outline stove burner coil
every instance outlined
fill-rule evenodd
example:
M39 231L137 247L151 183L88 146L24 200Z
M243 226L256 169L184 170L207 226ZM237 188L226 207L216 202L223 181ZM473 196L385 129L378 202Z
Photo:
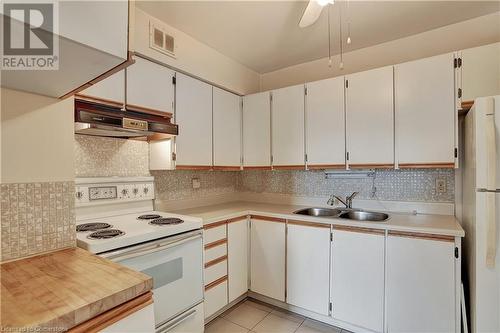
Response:
M144 214L146 215L142 215L137 218L137 219L142 220L149 220L161 218L161 215L155 214Z
M183 223L184 221L178 218L158 218L149 222L149 224L154 225L164 226L165 225L174 225Z
M108 229L104 230L101 230L94 232L87 236L87 238L92 239L107 239L121 236L125 234L126 233L122 231L117 229Z
M110 224L106 223L84 223L86 224L81 224L76 226L76 231L79 232L94 231L102 229L110 228L111 226Z

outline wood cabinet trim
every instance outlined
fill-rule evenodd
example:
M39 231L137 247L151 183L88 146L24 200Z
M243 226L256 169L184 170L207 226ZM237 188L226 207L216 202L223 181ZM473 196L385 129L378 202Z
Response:
M286 223L286 219L280 218L270 217L258 215L250 215L251 219L255 219L263 221L271 222Z
M151 304L153 304L153 293L150 291L133 299L125 303L111 309L99 315L76 326L67 331L71 333L80 333L99 332L113 324L121 320Z
M462 101L461 104L461 108L462 110L466 110L467 111L471 109L474 104L474 101L472 100L468 100L466 101Z
M333 169L346 169L346 164L308 164L307 167L308 170L314 170Z
M364 168L368 169L375 168L380 168L387 169L394 168L395 165L393 164L349 164L349 168L356 169Z
M222 256L205 263L204 266L205 269L210 267L227 260L228 258L227 254Z
M226 275L212 282L205 286L205 291L207 291L227 281L228 281L228 276Z
M405 168L409 169L412 168L454 168L456 163L452 162L433 162L431 163L400 163L398 164L400 168L404 169Z
M420 233L410 232L394 231L390 231L388 232L389 236L400 237L411 238L429 240L439 241L450 242L454 243L455 241L455 237L453 236L442 235L432 234Z
M331 225L327 223L322 223L305 221L295 220L288 220L288 224L294 225L298 225L303 226L321 228L330 229Z
M385 235L385 230L383 229L377 229L371 228L359 227L347 226L333 225L333 229L335 230L352 232L363 233L374 234Z
M304 165L276 165L271 167L273 168L271 169L278 170L305 170L306 168L306 166Z
M239 166L213 166L213 170L216 171L240 171L241 169L241 167Z
M225 220L221 220L223 221L219 221L207 224L203 226L203 229L206 230L218 227L226 224L228 222Z
M175 169L178 170L212 170L212 166L194 165L176 165Z
M241 216L229 219L225 222L229 223L227 224L237 222L244 220L245 220L249 217L246 215L245 216Z
M225 239L222 239L209 243L205 245L204 244L204 249L206 250L222 245L227 243L227 238L223 238Z
M74 95L88 88L97 83L118 72L126 68L135 63L135 61L132 56L132 52L128 51L127 59L118 65L97 77L91 80L79 87L59 97L59 99L64 99Z
M243 166L243 170L272 170L272 167L270 166Z
M132 104L126 104L126 109L130 111L132 111L150 114L157 116L158 116L171 119L174 115L170 112L153 109L145 107Z

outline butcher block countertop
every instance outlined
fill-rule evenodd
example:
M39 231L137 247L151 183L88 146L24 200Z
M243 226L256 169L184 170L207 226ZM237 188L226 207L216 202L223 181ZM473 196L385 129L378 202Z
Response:
M248 202L241 201L174 211L179 214L203 218L203 224L207 224L244 215L260 215L270 217L330 224L341 226L380 229L394 231L420 233L458 237L464 237L464 231L454 216L448 215L416 214L387 212L390 217L387 221L381 222L366 222L342 219L340 218L317 217L293 214L293 212L310 206Z
M1 303L0 326L1 330L31 327L49 327L58 328L54 331L64 331L97 316L108 310L135 298L151 290L153 285L151 277L122 266L78 248L70 248L1 264Z

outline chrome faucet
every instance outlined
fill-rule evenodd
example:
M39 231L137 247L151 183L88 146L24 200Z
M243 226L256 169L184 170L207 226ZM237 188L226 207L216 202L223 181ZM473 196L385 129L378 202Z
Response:
M335 202L335 199L342 203L346 208L351 209L352 207L352 201L354 198L356 196L360 193L358 192L354 192L349 196L347 196L345 200L336 195L332 194L327 202L327 204L333 206Z

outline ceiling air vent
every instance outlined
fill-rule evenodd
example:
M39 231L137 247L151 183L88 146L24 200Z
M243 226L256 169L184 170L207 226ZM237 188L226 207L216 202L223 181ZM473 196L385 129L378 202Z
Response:
M175 58L175 41L173 36L168 34L166 31L150 22L150 48L151 48L167 55Z

